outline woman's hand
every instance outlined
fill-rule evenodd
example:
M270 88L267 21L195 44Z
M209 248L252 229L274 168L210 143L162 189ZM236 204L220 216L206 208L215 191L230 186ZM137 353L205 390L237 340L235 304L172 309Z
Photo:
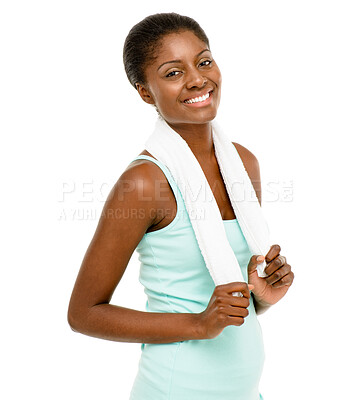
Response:
M201 313L197 314L197 322L201 332L202 332L201 337L204 339L210 339L219 335L227 325L241 326L244 322L244 318L248 316L249 313L247 309L250 303L250 291L253 286L249 285L245 282L232 282L230 283L216 286L206 309ZM232 295L233 292L241 292L244 297L237 297Z
M276 303L286 294L294 279L294 274L291 270L291 266L287 262L286 257L280 255L280 246L276 244L271 247L265 258L267 264L265 271L268 276L264 278L258 277L257 270L257 261L261 262L264 260L263 256L259 256L255 255L251 257L248 267L248 283L254 285L254 290L252 290L255 300L263 305L272 305Z

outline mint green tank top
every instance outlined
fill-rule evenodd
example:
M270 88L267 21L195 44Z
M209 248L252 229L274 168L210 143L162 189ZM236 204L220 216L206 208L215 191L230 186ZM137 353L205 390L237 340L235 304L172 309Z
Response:
M191 340L162 344L142 344L138 371L134 381L129 400L259 400L263 398L259 391L259 383L265 358L263 341L261 329L251 297L248 309L249 313L241 326L228 326L215 339ZM139 279L147 296L146 311L165 313L198 313L205 310L212 295L215 285L207 269L201 253L180 191L170 172L164 164L146 155L139 155L136 159L150 160L160 167L172 188L177 204L177 214L169 225L156 231L146 232L136 249L140 263ZM245 280L247 283L247 267L251 254L237 220L223 220L229 242L239 262Z

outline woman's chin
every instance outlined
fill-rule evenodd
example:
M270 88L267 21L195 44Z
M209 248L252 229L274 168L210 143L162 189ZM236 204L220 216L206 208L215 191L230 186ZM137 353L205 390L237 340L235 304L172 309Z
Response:
M190 112L180 113L177 115L172 115L164 113L160 111L159 112L163 119L170 123L175 124L202 124L210 122L217 116L217 108L213 108L210 110L203 110L197 109L196 112Z

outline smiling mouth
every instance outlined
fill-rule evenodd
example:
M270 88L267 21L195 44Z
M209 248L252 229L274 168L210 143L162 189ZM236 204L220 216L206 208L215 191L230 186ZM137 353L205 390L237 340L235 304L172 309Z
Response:
M184 103L187 104L200 103L205 101L209 98L213 91L214 90L212 90L205 94L205 95L192 98L184 100Z

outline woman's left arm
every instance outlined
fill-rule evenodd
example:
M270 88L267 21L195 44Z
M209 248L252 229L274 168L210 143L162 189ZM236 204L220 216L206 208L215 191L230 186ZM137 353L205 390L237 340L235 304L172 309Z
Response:
M265 271L268 276L264 278L259 278L255 267L252 269L248 268L248 283L254 285L252 292L256 313L261 314L267 310L272 305L278 302L286 293L293 282L294 278L294 274L291 270L291 266L287 262L286 257L280 255L281 247L276 244L271 246L270 250L265 256L266 266ZM237 143L233 143L237 150L254 187L260 206L261 204L261 184L259 163L256 157L249 150Z

